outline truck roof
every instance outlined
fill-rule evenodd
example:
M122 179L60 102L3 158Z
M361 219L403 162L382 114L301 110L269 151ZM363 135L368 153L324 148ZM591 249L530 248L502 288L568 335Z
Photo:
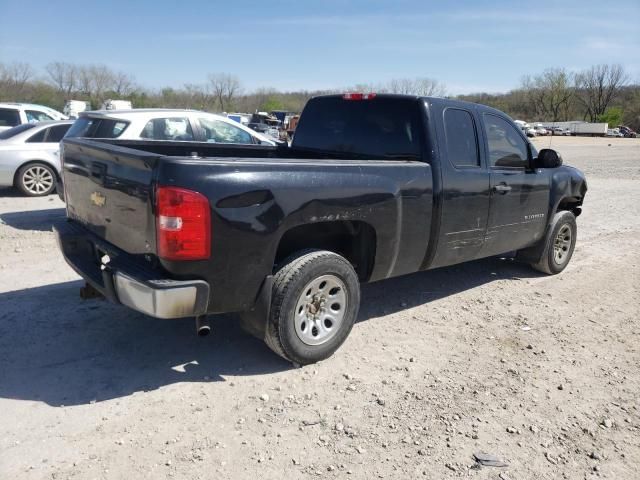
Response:
M372 98L407 99L423 100L443 105L455 106L463 108L481 108L484 110L499 114L505 116L505 113L489 106L482 104L447 98L415 95L384 93L379 93L371 92L371 94L376 95ZM336 94L320 95L312 98L343 98L348 92L343 93L345 94ZM361 101L367 101L366 99Z

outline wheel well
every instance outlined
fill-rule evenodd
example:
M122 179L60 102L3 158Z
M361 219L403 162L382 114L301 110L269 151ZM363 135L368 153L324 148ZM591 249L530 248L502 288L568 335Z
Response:
M365 281L370 277L374 264L376 249L376 237L375 230L368 223L357 221L330 221L303 225L295 227L289 230L281 237L274 262L274 266L278 265L289 256L298 251L311 248L332 251L346 258L353 266L361 281Z
M52 169L56 181L59 180L59 175L56 168L48 162L43 160L29 160L18 167L15 172L13 180L13 185L17 188L18 175L21 169L28 165L35 164L42 164Z
M580 215L581 211L582 200L577 198L565 198L560 201L558 206L557 211L569 211L573 212L576 217Z

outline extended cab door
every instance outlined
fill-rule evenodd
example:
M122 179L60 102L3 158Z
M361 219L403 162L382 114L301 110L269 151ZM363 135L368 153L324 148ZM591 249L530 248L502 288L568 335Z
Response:
M547 216L550 186L550 179L548 171L531 169L531 154L528 143L521 131L506 118L494 113L481 113L486 153L490 169L491 199L484 256L500 254L520 249L538 241L543 235L548 221Z
M432 115L439 115L443 122L436 122L442 175L442 212L438 246L432 267L449 265L479 258L483 249L489 211L490 191L489 173L484 161L479 125L473 111L463 106L450 106L438 111L432 111Z

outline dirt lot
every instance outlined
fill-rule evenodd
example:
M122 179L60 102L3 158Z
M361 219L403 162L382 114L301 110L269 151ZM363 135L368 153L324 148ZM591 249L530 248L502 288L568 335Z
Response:
M196 338L192 321L159 321L101 301L82 302L77 294L81 283L59 255L50 227L64 217L63 204L55 197L28 200L7 189L0 194L0 479L231 478L426 478L527 479L640 478L640 140L553 138L553 144L567 162L586 171L590 190L578 223L579 237L573 260L563 275L548 277L508 260L490 259L365 286L360 318L349 339L333 358L317 365L296 369L270 352L262 343L242 333L232 315L215 318L213 336ZM506 467L475 467L473 453L487 452L510 464ZM548 146L549 138L535 139L537 147Z

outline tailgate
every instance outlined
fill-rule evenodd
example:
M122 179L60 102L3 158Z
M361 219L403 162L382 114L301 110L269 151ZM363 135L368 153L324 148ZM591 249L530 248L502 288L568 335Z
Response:
M160 155L84 139L64 138L62 147L64 193L67 206L67 216L79 222L99 237L131 254L155 253L155 218L153 214L153 191L154 169Z

